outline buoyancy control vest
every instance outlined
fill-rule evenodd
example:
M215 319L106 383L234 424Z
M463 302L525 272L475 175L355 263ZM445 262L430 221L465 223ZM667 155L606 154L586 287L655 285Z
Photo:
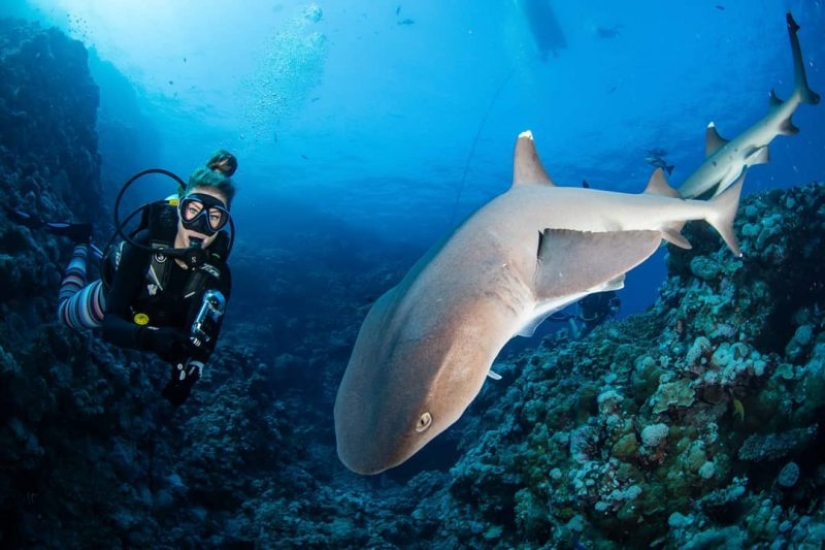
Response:
M136 322L138 317L154 324L165 317L163 310L163 291L167 288L172 274L174 258L160 252L152 253L141 290L133 305ZM188 270L189 274L182 293L179 297L188 307L194 297L199 301L207 289L219 287L229 247L229 236L224 232L220 232L206 251L206 258L195 267ZM161 201L145 205L138 228L129 236L133 238L144 230L148 231L149 245L153 248L172 248L177 232L178 218L177 207L174 201ZM106 291L110 288L119 265L125 241L120 241L105 252L101 275Z

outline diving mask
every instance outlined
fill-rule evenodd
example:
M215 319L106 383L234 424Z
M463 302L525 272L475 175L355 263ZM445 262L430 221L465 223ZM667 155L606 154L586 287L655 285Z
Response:
M185 229L197 232L207 236L212 236L222 229L229 222L230 214L223 202L219 199L210 195L202 193L193 193L181 199L179 208L181 223Z

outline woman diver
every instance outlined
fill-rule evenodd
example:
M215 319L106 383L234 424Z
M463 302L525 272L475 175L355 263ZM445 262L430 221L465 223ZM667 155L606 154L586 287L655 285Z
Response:
M237 169L237 159L230 153L220 150L202 167L196 170L178 192L179 196L143 207L157 206L144 219L150 222L128 237L119 230L126 239L110 261L104 261L101 279L86 284L86 270L90 244L88 238L76 246L61 283L59 294L58 318L68 326L77 329L101 329L104 340L121 347L155 352L162 359L173 365L172 377L161 394L176 407L186 400L216 344L225 308L231 292L231 275L226 260L232 245L225 229L231 223L230 208L236 189L230 178Z

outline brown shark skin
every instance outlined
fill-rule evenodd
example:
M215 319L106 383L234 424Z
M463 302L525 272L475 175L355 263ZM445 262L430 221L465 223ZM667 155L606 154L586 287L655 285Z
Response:
M554 186L541 165L530 133L523 133L517 141L512 189L490 201L419 261L396 287L388 291L374 304L363 323L336 398L334 413L338 454L343 463L356 474L375 474L402 463L457 420L480 390L496 356L508 340L547 315L593 292L620 287L625 273L648 258L660 244L666 230L676 235L682 224L689 219L713 219L715 224L732 224L741 184L712 202L677 199L659 171L651 179L647 193L636 195Z

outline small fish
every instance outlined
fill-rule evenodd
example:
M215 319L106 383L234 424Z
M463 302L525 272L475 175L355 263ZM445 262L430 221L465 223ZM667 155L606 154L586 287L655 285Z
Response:
M399 25L412 25L415 23L413 19L408 18L403 20L402 20L397 23Z
M723 11L725 10L725 6L718 4L714 7L718 10Z
M743 403L737 398L733 398L734 416L739 418L740 422L744 422L745 411Z
M401 11L401 5L398 5L395 12L397 16L398 15L399 15Z
M608 27L604 27L600 26L596 27L595 31L598 38L603 39L609 39L617 37L621 35L621 30L623 27L623 25L619 24Z
M669 176L672 172L675 166L671 164L668 164L666 160L662 156L654 155L650 155L645 159L648 164L657 168L660 168L665 171Z

